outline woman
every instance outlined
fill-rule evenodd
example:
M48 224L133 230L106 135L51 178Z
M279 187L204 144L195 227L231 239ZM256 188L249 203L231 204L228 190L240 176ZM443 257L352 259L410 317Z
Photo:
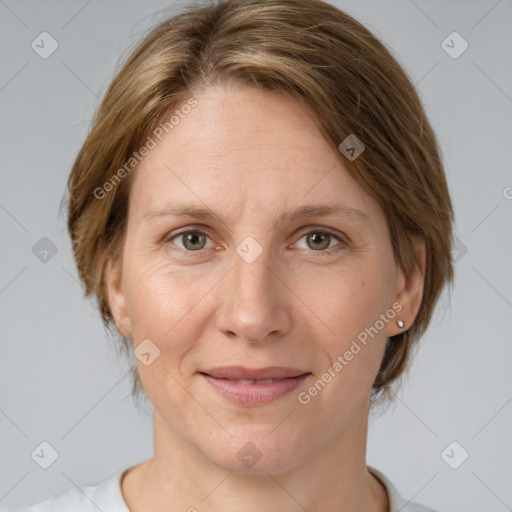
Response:
M450 248L453 212L436 140L411 81L383 45L352 17L320 0L238 0L191 8L157 25L135 50L109 87L69 178L68 226L78 270L87 292L95 295L106 326L114 325L136 357L133 395L145 394L154 406L154 457L81 492L73 490L24 510L32 511L212 511L249 510L386 512L432 510L404 500L386 476L365 464L369 407L385 399L409 362L411 350L428 325L442 287L452 279Z

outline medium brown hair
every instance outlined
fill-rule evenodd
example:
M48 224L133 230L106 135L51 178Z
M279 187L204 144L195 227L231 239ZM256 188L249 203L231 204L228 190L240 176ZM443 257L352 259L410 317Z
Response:
M383 208L388 223L395 260L406 273L417 265L412 244L413 237L423 237L426 245L426 266L422 301L415 322L405 331L389 339L381 367L373 385L372 396L389 395L390 386L407 368L412 348L427 327L444 284L453 280L451 253L453 212L437 141L414 86L404 71L383 44L362 25L343 11L320 0L223 0L201 5L190 4L180 12L156 24L130 55L111 83L96 113L91 130L76 159L68 180L68 227L75 259L86 297L94 294L105 325L109 331L114 322L109 306L104 276L107 258L120 258L126 226L128 201L132 172L123 173L122 179L112 179L154 131L174 109L203 88L218 85L250 86L286 95L313 113L324 135L338 154L348 172ZM351 133L363 142L366 148L353 162L342 155L338 147ZM143 389L132 357L132 395L139 398ZM121 346L129 353L131 342L121 336Z

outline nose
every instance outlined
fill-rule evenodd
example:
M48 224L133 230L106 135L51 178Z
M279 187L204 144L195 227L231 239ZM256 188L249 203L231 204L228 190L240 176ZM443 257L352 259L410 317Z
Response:
M291 322L289 304L290 299L293 295L284 283L283 277L271 266L272 260L268 250L264 250L260 256L253 261L249 263L235 253L234 258L234 267L223 280L219 291L221 304L217 310L216 319L217 328L227 336L231 338L239 338L250 343L262 342L267 340L279 338L290 329Z

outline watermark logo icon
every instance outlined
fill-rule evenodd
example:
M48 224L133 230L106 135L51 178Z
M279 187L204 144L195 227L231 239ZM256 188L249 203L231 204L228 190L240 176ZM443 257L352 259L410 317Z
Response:
M52 259L54 255L58 252L57 246L47 237L42 237L32 248L32 252L42 263L46 263Z
M248 442L238 451L237 456L242 463L248 468L252 468L261 458L262 454L258 448L251 442Z
M142 362L146 366L151 365L160 355L160 350L156 344L149 339L145 339L134 349L134 353L138 360Z
M462 259L468 251L468 247L459 239L455 236L452 241L451 255L452 259L453 262L456 263Z
M453 59L459 58L467 49L469 45L467 41L457 32L453 31L442 41L441 46L444 51Z
M242 259L248 263L252 263L254 261L260 256L264 249L261 246L252 236L247 237L237 246L236 251Z
M457 469L469 458L469 454L457 441L453 441L443 450L441 454L441 458L453 469Z
M353 161L359 157L361 153L365 150L365 146L359 138L355 134L351 134L347 137L339 144L338 149L345 155L348 160Z
M47 32L43 31L32 41L31 46L34 51L43 59L49 58L57 49L59 45L57 41Z
M32 452L31 457L42 469L46 469L50 467L57 459L59 455L56 449L46 441L42 441Z

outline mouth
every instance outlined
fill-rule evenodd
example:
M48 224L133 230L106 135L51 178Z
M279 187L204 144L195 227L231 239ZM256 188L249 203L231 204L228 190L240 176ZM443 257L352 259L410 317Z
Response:
M283 367L271 367L256 369L231 366L233 367L218 367L199 373L220 395L240 405L262 405L278 399L293 391L312 374L299 369Z

